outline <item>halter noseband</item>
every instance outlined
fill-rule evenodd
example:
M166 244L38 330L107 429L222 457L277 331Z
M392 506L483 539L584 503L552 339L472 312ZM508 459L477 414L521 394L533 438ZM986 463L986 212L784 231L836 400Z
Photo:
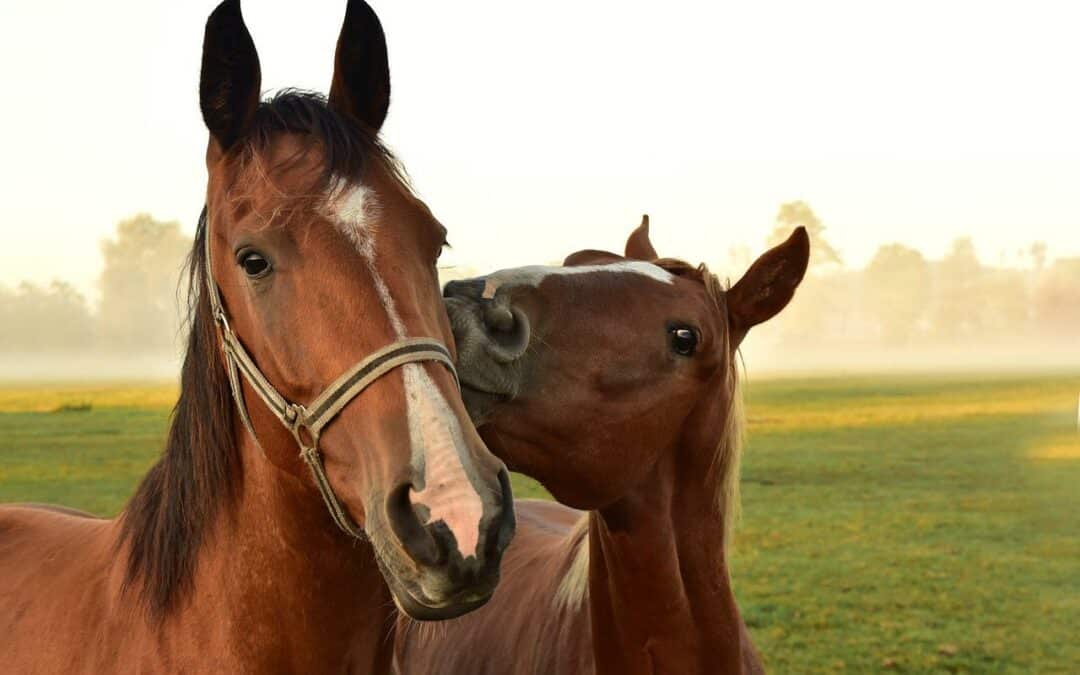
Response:
M210 236L210 221L207 217L204 235L205 247L206 282L213 317L219 328L231 392L245 427L258 444L254 428L245 405L238 375L238 371L272 412L292 434L300 448L300 456L309 467L315 482L334 521L341 530L356 538L364 538L364 531L355 524L334 492L326 474L318 446L321 431L348 403L376 380L397 367L413 362L436 361L445 365L457 381L457 374L449 352L443 344L430 338L405 338L385 346L364 358L333 382L307 406L290 402L276 390L254 362L229 324L219 290L212 273Z

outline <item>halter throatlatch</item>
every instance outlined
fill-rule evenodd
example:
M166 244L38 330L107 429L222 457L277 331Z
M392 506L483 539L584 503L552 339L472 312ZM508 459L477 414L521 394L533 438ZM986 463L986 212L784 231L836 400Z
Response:
M206 282L213 316L219 328L231 392L245 428L258 443L244 400L238 375L243 377L271 411L293 435L300 449L300 456L310 469L317 487L334 521L341 530L356 538L364 538L364 531L355 524L334 492L325 471L318 445L321 431L354 398L376 380L397 367L413 362L436 361L445 365L457 381L457 374L449 352L443 344L430 338L406 338L385 346L366 357L339 377L307 406L290 402L276 390L259 369L231 327L212 272L209 219L206 220L205 239Z

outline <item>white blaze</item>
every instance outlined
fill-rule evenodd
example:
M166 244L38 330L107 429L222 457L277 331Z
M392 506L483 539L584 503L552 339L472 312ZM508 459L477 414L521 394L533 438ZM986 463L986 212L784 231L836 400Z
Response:
M424 477L423 490L409 493L412 503L427 508L429 524L442 520L455 537L462 556L476 555L483 509L480 498L465 469L466 445L459 421L440 391L421 364L411 363L402 366L406 393L407 415L413 465ZM349 185L339 178L332 186L327 202L327 209L332 220L362 255L373 279L374 287L398 339L405 339L407 332L390 291L378 271L375 258L375 216L379 208L373 194L363 185Z
M337 227L363 255L369 266L373 266L376 216L378 212L378 203L373 194L363 184L349 185L344 179L338 178L332 181L327 201L327 210L331 220Z
M418 452L424 479L423 490L409 493L412 504L425 506L429 511L428 522L443 521L453 534L463 557L476 556L483 508L478 494L465 470L462 459L465 442L457 418L428 374L419 364L404 365L410 436L415 459Z
M593 273L626 273L642 275L657 281L669 284L673 283L673 275L656 265L642 261L623 261L607 264L558 267L554 266L528 266L499 271L485 277L485 286L481 297L488 299L492 298L499 287L505 285L537 287L548 276L569 276Z

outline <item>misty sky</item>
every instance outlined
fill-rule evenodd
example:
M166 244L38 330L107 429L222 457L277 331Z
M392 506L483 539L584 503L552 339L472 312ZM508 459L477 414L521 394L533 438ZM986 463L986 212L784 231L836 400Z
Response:
M1080 111L1078 11L1068 2L759 2L747 3L550 1L546 3L374 1L388 35L394 96L384 137L400 156L435 214L449 227L456 262L481 268L551 261L582 247L617 248L644 211L650 213L660 253L719 262L734 243L759 251L781 201L809 201L849 264L863 265L880 243L899 240L938 257L956 236L973 235L986 262L1041 239L1054 255L1080 255ZM121 218L142 210L193 229L205 186L205 131L198 112L197 83L203 23L216 2L85 1L0 4L0 67L4 89L0 281L72 279L92 297L101 262L98 243ZM262 59L264 89L295 86L326 91L344 1L289 3L247 0L243 7Z

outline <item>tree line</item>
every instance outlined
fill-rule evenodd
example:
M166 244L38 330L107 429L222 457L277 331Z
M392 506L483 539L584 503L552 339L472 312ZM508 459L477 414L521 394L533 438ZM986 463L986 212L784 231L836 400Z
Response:
M898 242L882 244L867 265L859 269L849 268L828 241L824 224L803 201L781 206L768 244L773 244L787 236L794 225L806 225L811 238L813 253L808 274L793 303L779 318L772 336L778 347L843 351L855 345L874 346L889 350L943 347L958 348L1040 344L1080 350L1080 258L1059 258L1051 262L1046 244L1039 242L1001 256L995 265L981 261L972 238L956 238L941 259L927 259L921 252Z
M775 244L788 236L795 225L807 226L812 242L811 268L795 300L770 329L769 340L786 352L808 349L843 351L850 344L895 348L917 345L971 345L1024 340L1080 344L1080 257L1051 260L1045 244L1036 243L993 265L981 262L972 238L957 239L942 258L934 260L901 243L884 243L864 268L847 267L840 252L829 242L825 225L805 202L793 202L781 206L765 245ZM64 352L95 350L117 354L177 354L181 336L182 286L177 282L192 242L176 222L161 222L144 213L117 223L115 234L101 243L104 266L98 283L99 301L94 305L70 283L58 280L44 286L24 282L13 288L0 286L0 350L6 354ZM748 246L731 250L726 267L735 279L752 259Z
M101 242L104 267L98 282L100 299L96 307L91 306L87 298L68 282L57 280L45 286L24 282L14 288L0 287L0 351L11 353L70 352L93 350L123 354L174 354L179 344L182 290L178 284L179 274L191 245L191 239L182 232L178 222L160 222L146 213L118 222L114 236Z

